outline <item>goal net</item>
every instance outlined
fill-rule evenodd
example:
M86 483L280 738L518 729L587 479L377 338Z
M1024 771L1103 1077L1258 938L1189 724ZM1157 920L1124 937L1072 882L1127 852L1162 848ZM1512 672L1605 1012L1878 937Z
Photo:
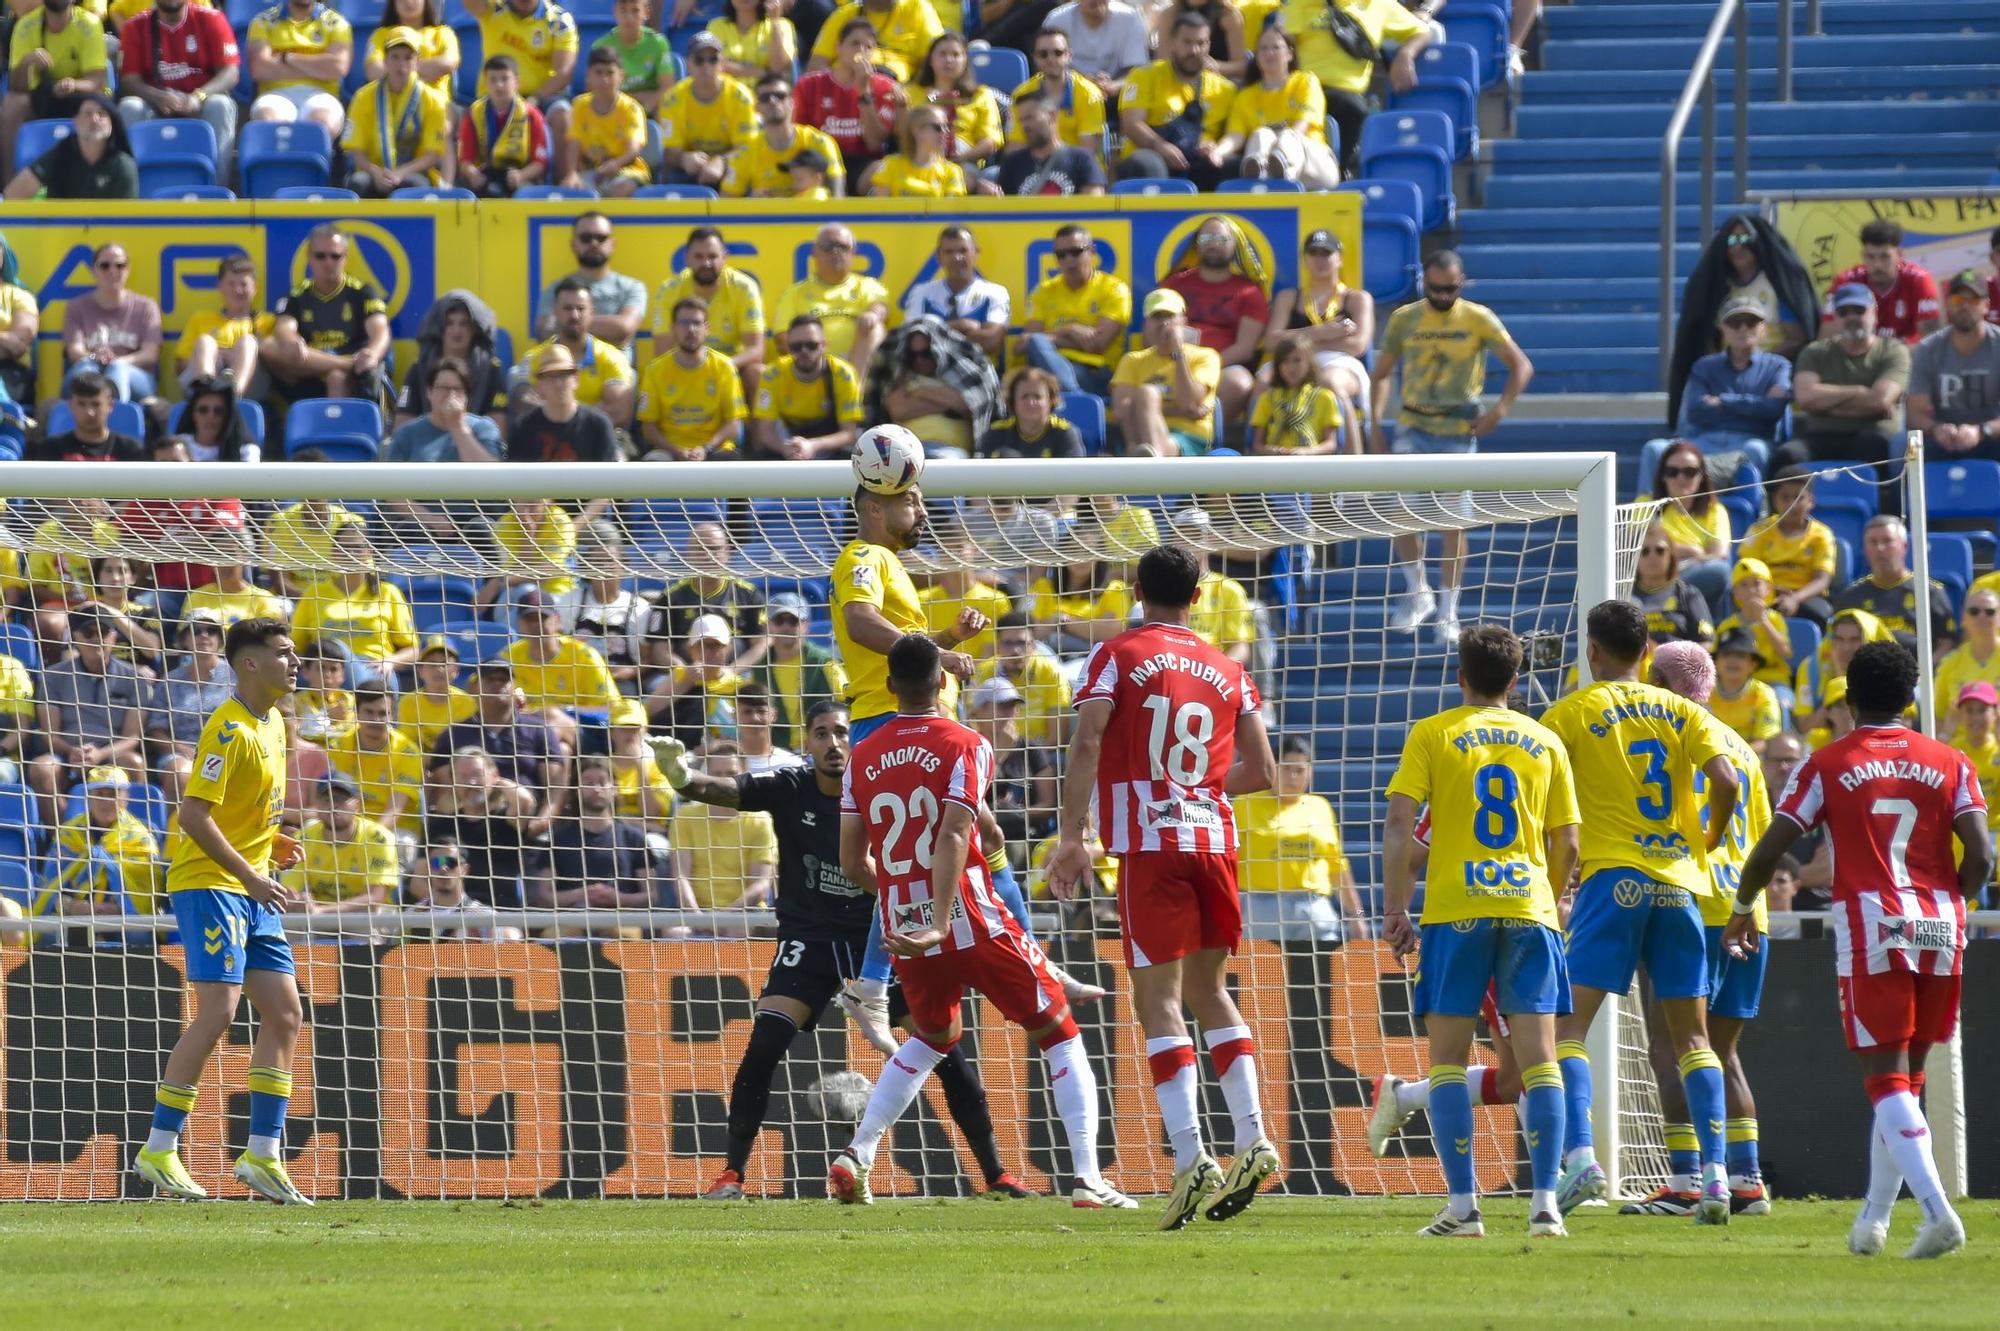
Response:
M730 1087L768 970L784 958L771 909L774 824L673 799L644 748L647 732L680 734L717 775L799 751L804 708L843 686L830 635L828 574L852 526L844 464L688 466L12 466L0 538L0 720L0 1133L0 1198L139 1196L124 1168L189 1005L185 957L161 888L201 722L230 688L217 627L252 613L285 613L307 660L291 703L287 824L309 852L291 880L309 904L287 919L307 1008L286 1140L292 1177L314 1197L689 1196L722 1169ZM1444 592L1440 558L1463 537L1457 616L1511 625L1535 647L1520 705L1537 713L1565 689L1579 657L1579 609L1628 584L1640 522L1614 510L1608 455L933 463L925 479L928 533L904 558L939 626L969 604L995 620L959 706L1000 753L995 805L1046 951L1108 997L1077 1011L1102 1084L1106 1173L1127 1191L1165 1191L1172 1177L1119 951L1110 865L1074 905L1050 900L1040 870L1054 823L1070 690L1088 645L1129 621L1129 565L1158 538L1181 539L1208 560L1195 629L1252 665L1276 742L1301 756L1293 786L1242 811L1249 938L1232 970L1260 1055L1266 1116L1293 1194L1438 1193L1443 1179L1421 1114L1380 1161L1365 1140L1374 1077L1424 1075L1426 1057L1407 972L1378 941L1384 791L1410 722L1457 703L1453 655L1436 617L1406 628L1407 540L1422 548L1424 586ZM832 1008L792 1043L744 1181L753 1196L815 1196L881 1062ZM1061 1137L1034 1049L975 998L965 1020L1006 1168L1042 1190L1065 1184ZM982 1172L935 1085L887 1142L874 1187L886 1195L958 1195L983 1188ZM248 1005L206 1073L182 1151L194 1177L233 1196L226 1163L245 1138L252 1025ZM1619 1093L1598 1122L1618 1139L1624 1191L1665 1172L1642 1025L1630 1014L1598 1024ZM1484 1109L1476 1151L1482 1187L1505 1192L1526 1182L1515 1115ZM1212 1084L1203 1098L1209 1136L1228 1141L1228 1115Z

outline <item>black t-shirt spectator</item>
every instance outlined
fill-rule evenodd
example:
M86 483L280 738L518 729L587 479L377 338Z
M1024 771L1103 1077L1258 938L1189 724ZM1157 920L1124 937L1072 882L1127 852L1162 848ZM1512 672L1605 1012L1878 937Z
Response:
M1084 457L1085 450L1080 433L1075 426L1059 416L1054 416L1039 436L1032 440L1023 438L1017 417L1006 417L996 420L979 440L977 454L983 458L1023 458L1046 459Z
M551 828L548 847L533 854L533 872L549 874L556 892L594 883L608 884L621 892L638 891L648 880L645 832L635 823L619 820L594 830L585 828L579 818L559 818Z
M476 818L452 814L432 814L424 823L425 842L433 846L444 840L455 840L465 852L467 873L465 886L468 896L484 904L504 908L523 906L524 899L519 880L527 847L520 825L511 819L495 817Z
M557 746L551 732L538 720L522 715L511 726L483 727L476 718L449 726L432 749L432 763L447 761L459 748L478 747L486 751L501 776L538 792L546 790L549 782L549 768L558 758Z
M508 396L506 368L489 356L479 361L474 368L475 381L468 399L468 410L478 415L497 415L505 410ZM397 402L398 410L415 416L426 415L429 410L428 394L425 382L431 367L429 363L418 362L406 377Z
M733 577L724 580L719 588L704 592L693 578L684 579L669 586L649 617L646 632L647 639L663 641L675 652L685 656L687 636L699 616L716 613L729 622L738 641L759 636L765 631L766 610L762 596L752 583Z
M1872 575L1864 574L1834 595L1832 603L1835 611L1854 609L1868 612L1881 621L1903 645L1914 650L1917 607L1917 583L1913 574L1894 587L1884 588L1874 581ZM1934 637L1941 639L1956 638L1957 630L1949 593L1941 582L1931 579L1928 606Z
M297 323L301 336L310 348L336 355L350 355L360 350L367 342L366 321L371 314L386 314L386 302L378 288L349 275L329 297L318 294L310 280L302 282L279 301L274 312L278 317L291 316Z
M49 462L74 462L97 461L136 462L148 460L147 450L140 440L117 432L110 432L105 439L93 442L80 439L73 430L47 438L30 450L30 460Z
M1054 151L1045 159L1037 159L1026 146L1003 152L998 164L998 183L1002 193L1011 196L1049 196L1072 195L1087 187L1106 185L1106 178L1102 166L1094 155L1078 147L1064 146Z
M73 134L56 143L28 168L42 184L49 199L119 200L139 198L139 176L136 161L128 152L106 151L95 164L86 160Z
M568 421L559 423L550 420L538 406L510 428L506 439L504 460L508 462L615 462L621 459L609 418L595 408L582 404Z
M776 908L780 939L864 943L870 927L873 898L850 882L841 871L839 849L839 796L822 793L811 764L792 764L787 767L736 777L741 810L772 813L779 849Z

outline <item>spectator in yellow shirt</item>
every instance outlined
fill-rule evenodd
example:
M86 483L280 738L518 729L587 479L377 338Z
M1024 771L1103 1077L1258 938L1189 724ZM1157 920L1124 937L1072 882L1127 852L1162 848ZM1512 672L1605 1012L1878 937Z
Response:
M453 95L453 80L461 62L461 52L456 31L444 22L440 0L389 0L381 27L371 35L363 64L364 77L372 80L382 78L386 69L387 38L401 28L413 33L416 39L417 77L450 100Z
M780 0L728 0L726 12L708 23L707 31L717 37L723 47L723 71L736 79L760 83L766 75L777 74L788 82L797 64L797 32L791 20L784 15L790 6Z
M1327 108L1339 127L1345 165L1351 174L1357 155L1362 129L1371 109L1367 98L1379 53L1389 47L1397 48L1388 70L1389 85L1397 91L1407 91L1416 84L1416 56L1433 39L1428 25L1399 0L1282 0L1275 20L1298 41L1299 66L1323 86ZM1365 39L1367 46L1352 42L1350 33ZM1336 19L1345 31L1335 36Z
M1982 790L2000 790L2000 741L1995 734L1996 711L2000 711L2000 691L1987 681L1978 680L1965 684L1954 698L1952 711L1959 723L1956 733L1952 734L1950 743L1972 762ZM1988 800L1989 830L2000 826L2000 800Z
M554 0L466 0L465 9L478 19L485 56L507 55L517 63L521 96L541 109L549 135L549 161L562 163L571 120L570 86L581 43L574 16Z
M808 72L831 68L838 53L841 31L849 22L864 20L873 24L879 43L875 61L877 67L900 83L907 83L920 66L927 51L944 30L930 0L852 0L834 10L821 26L807 66Z
M253 18L245 37L246 65L259 93L249 112L252 121L290 122L302 119L321 124L337 143L342 133L347 113L338 95L353 61L352 25L336 8L313 0L283 0Z
M708 345L730 357L749 397L756 394L765 361L766 326L763 291L753 276L730 264L726 242L719 228L703 225L690 230L683 250L686 266L660 288L654 300L655 319L652 331L653 356L669 355L674 345L673 312L681 300L692 297L705 302L708 311Z
M328 755L333 768L355 782L361 794L363 814L392 831L419 832L422 814L424 770L423 754L412 739L399 732L392 723L392 692L386 684L378 681L361 684L353 692L356 724L351 735L342 742L328 745Z
M787 73L769 72L758 78L754 89L759 132L730 157L719 192L732 197L785 197L796 193L790 174L792 165L803 152L816 152L820 157L823 182L835 197L846 194L845 166L839 146L823 130L795 123L792 80Z
M742 82L722 72L722 41L709 31L697 32L687 51L689 77L670 88L662 99L659 119L667 182L719 187L728 171L728 156L747 146L758 133L756 97Z
M1060 29L1045 27L1035 34L1030 55L1036 72L1012 91L1009 100L1018 107L1022 99L1044 91L1055 114L1057 139L1064 144L1075 146L1103 160L1107 150L1105 95L1094 82L1072 70L1070 36ZM1007 135L1008 146L1025 145L1028 141L1017 116Z
M246 254L236 253L221 260L217 272L217 289L222 299L219 310L196 312L182 328L177 353L183 390L195 381L227 376L239 398L247 394L258 367L259 338L269 334L275 322L271 315L258 309L257 264ZM190 399L190 412L196 404Z
M1704 456L1694 444L1677 440L1662 453L1652 484L1651 497L1662 503L1656 519L1672 542L1680 562L1681 576L1697 589L1717 610L1728 604L1730 557L1733 533L1727 509L1720 502Z
M342 143L348 158L347 187L366 198L384 198L405 185L448 184L456 166L446 144L451 111L449 96L417 78L419 36L414 30L397 27L384 36L384 74L357 91L349 108Z
M977 547L960 523L941 524L936 534L937 544L948 562L932 583L919 590L919 601L925 616L927 633L939 636L954 626L967 608L981 612L988 625L972 637L961 640L958 648L976 661L983 661L993 650L995 631L993 626L1013 608L1009 596L974 566L981 558Z
M559 344L567 349L576 369L576 401L601 411L618 427L630 425L636 398L631 361L615 346L589 332L595 309L589 288L580 278L568 277L557 284L553 294L555 332L549 341L532 348L523 362L523 369L535 368L541 350Z
M687 910L748 910L769 907L778 850L772 817L683 799L673 816L669 836L679 880L679 904ZM706 748L702 767L708 777L732 782L742 770L741 750L733 741L713 741Z
M860 372L865 370L891 324L887 290L878 280L853 270L856 243L853 231L842 223L827 223L815 235L810 274L784 292L771 313L770 325L787 329L799 315L811 314L823 322L828 354L842 358Z
M644 156L647 117L640 103L619 89L624 74L617 53L608 47L594 45L588 58L587 95L573 105L571 132L567 141L562 184L592 188L605 197L626 197L651 178Z
M1015 608L995 623L995 653L974 675L975 684L986 679L1003 678L1020 691L1023 701L1021 725L1026 744L1033 748L1058 751L1067 743L1071 712L1072 691L1059 660L1039 644L1026 609Z
M1739 627L1719 636L1715 652L1717 678L1708 709L1761 754L1765 742L1784 729L1780 701L1771 686L1755 676L1767 663L1751 631Z
M1298 67L1296 41L1282 27L1266 27L1255 46L1255 78L1240 88L1233 99L1225 137L1218 149L1225 160L1240 153L1244 177L1297 180L1308 191L1330 190L1339 184L1342 173L1325 137L1326 98L1318 80Z
M1950 739L1963 722L1956 709L1956 700L1966 688L1978 682L2000 689L2000 593L1989 586L1975 589L1966 596L1962 613L1963 641L1938 662L1934 687L1934 700L1939 734ZM2000 803L2000 788L1996 788L1993 803Z
M1789 623L1772 603L1774 592L1768 567L1753 557L1737 561L1732 580L1732 590L1737 612L1718 623L1714 629L1719 639L1734 629L1743 629L1751 635L1764 659L1756 674L1757 678L1788 694L1794 671Z
M582 723L601 729L608 724L610 712L620 696L606 661L593 647L562 631L559 613L553 600L544 592L529 592L516 602L519 637L501 655L511 667L515 683L529 710L535 711L571 754L578 752L578 735Z
M905 110L898 124L898 151L864 167L857 185L860 193L875 197L911 197L934 198L965 197L970 191L966 169L951 159L944 149L950 129L946 113L939 108L918 106Z
M1368 938L1370 931L1366 913L1341 841L1334 810L1324 797L1310 793L1313 771L1313 749L1308 739L1290 735L1280 745L1277 781L1271 791L1239 796L1234 803L1239 842L1241 904L1246 936L1337 947L1349 937Z
M1054 375L1062 392L1082 392L1101 399L1109 397L1113 366L1118 363L1132 314L1132 290L1123 280L1100 270L1096 243L1086 227L1072 222L1056 229L1052 248L1058 267L1056 276L1037 285L1030 296L1028 317L1023 326L1018 352L1026 363Z
M519 604L530 591L539 590L555 598L569 593L576 583L570 569L578 546L574 518L555 500L511 500L507 511L494 525L494 541L502 571L482 585L477 600L483 606L502 600Z
M408 602L399 588L382 580L375 568L375 556L362 526L349 523L334 538L335 571L308 590L295 607L292 624L294 637L300 644L323 640L337 643L356 659L358 677L365 680L413 663L416 657L417 641Z
M12 181L17 173L33 164L12 161L15 138L21 125L31 119L69 119L75 116L89 94L103 94L109 86L108 50L102 20L85 6L59 1L22 10L18 7L5 62L10 75L4 102L0 102L0 180Z
M302 857L298 865L283 876L286 885L303 895L312 914L368 911L392 904L400 886L401 870L396 838L391 831L364 814L361 788L348 776L335 770L321 784L318 816L307 822L299 837Z
M1228 79L1208 68L1212 27L1198 11L1176 11L1169 33L1160 40L1161 58L1133 73L1119 98L1119 121L1124 140L1122 159L1117 168L1118 178L1187 178L1203 191L1213 191L1227 175L1230 163L1222 151L1228 117L1237 88Z
M860 379L846 361L827 355L825 328L819 319L809 314L797 316L782 337L788 351L760 379L751 416L751 456L768 459L801 460L850 454L862 417Z
M130 776L119 766L107 764L86 772L84 810L64 821L56 833L49 861L52 871L32 905L31 914L150 914L156 912L163 870L158 844L148 827L129 810Z
M946 155L972 172L998 154L1003 142L1001 110L996 92L980 83L971 69L969 50L965 37L955 31L945 31L932 41L913 79L904 90L908 107L934 106L948 113Z
M1186 301L1177 291L1157 287L1144 299L1144 348L1122 357L1111 381L1112 413L1122 432L1126 454L1160 457L1203 456L1215 445L1213 409L1222 373L1219 353L1212 348L1186 344Z
M1055 564L1031 583L1029 590L1032 617L1053 650L1064 655L1077 655L1131 627L1131 613L1134 601L1127 581L1119 575L1122 565L1088 558L1077 561Z
M417 689L401 694L397 704L397 723L399 730L425 754L429 753L436 741L450 726L469 719L477 709L476 699L452 682L459 666L459 653L448 638L435 634L425 640L416 664Z
M746 413L736 367L728 356L708 345L709 323L707 303L696 297L678 299L672 310L674 351L652 361L643 375L636 414L651 459L696 461L733 455L738 448Z
M1790 466L1779 469L1766 486L1768 515L1752 525L1737 552L1740 558L1757 558L1769 568L1775 592L1774 607L1786 617L1801 615L1825 627L1833 612L1828 596L1836 564L1835 538L1827 525L1813 518L1813 474L1803 466Z

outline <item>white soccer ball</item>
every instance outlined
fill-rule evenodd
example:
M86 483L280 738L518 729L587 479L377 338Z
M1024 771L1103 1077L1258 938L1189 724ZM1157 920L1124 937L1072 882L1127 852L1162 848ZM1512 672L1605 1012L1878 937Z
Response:
M830 1073L814 1082L808 1089L806 1095L808 1103L822 1121L830 1125L849 1127L860 1124L873 1089L869 1080L859 1072L845 1069Z
M853 467L860 485L871 492L886 495L900 494L917 485L922 475L925 459L922 443L914 433L905 427L891 423L877 426L866 431L859 437L853 458Z

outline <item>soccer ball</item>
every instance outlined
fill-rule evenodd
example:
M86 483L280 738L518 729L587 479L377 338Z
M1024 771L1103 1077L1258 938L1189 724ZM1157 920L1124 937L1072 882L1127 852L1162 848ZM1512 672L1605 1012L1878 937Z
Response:
M883 424L865 431L858 440L853 458L853 467L860 485L871 492L884 495L900 494L914 487L921 478L925 460L922 443L912 431L897 424Z
M846 1069L830 1073L814 1082L806 1091L807 1104L816 1111L820 1120L830 1125L851 1127L860 1123L872 1092L872 1086L864 1074Z

